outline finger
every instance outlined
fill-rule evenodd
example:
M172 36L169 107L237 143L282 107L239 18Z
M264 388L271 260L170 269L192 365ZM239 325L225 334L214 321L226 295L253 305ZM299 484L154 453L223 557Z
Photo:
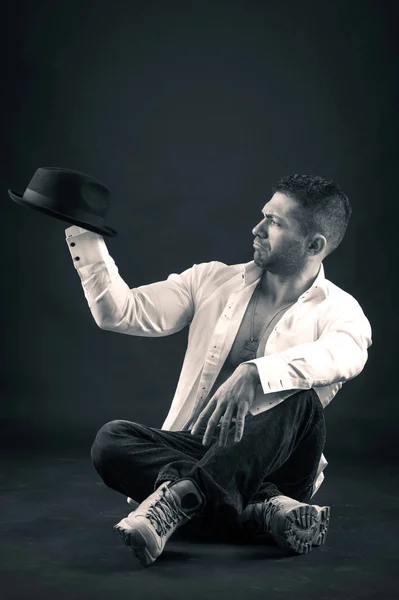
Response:
M231 424L231 420L235 411L237 407L235 403L230 402L222 420L221 425L221 429L219 437L219 447L222 447L226 445L227 439Z
M193 435L197 434L200 429L201 429L203 425L209 418L215 408L217 404L217 398L212 398L208 404L200 413L195 421L193 426L191 430L191 434Z
M226 409L226 404L224 403L217 406L211 417L209 418L206 430L203 437L203 445L208 445L212 440L217 426L223 414Z
M191 430L191 434L194 435L198 434L202 428L207 422L212 413L216 406L216 402L212 402L211 404L208 404L206 408L201 411L194 421L194 424Z
M239 403L237 411L235 430L234 442L236 443L240 441L243 435L245 423L245 418L248 411L249 405L248 401L243 401Z

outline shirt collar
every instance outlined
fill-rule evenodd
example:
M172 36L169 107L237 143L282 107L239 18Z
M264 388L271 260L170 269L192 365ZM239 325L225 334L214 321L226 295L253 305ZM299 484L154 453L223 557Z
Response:
M328 294L327 280L325 274L323 263L321 262L319 272L315 280L308 290L306 290L298 300L304 300L307 296L316 294L321 292L326 298ZM242 265L242 277L246 286L260 279L263 271L253 260Z

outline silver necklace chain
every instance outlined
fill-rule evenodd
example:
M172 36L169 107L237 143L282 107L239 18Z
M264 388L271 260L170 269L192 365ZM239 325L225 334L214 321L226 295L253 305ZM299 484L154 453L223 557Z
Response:
M274 319L284 310L296 303L294 301L286 307L284 307L274 314L274 315L258 335L258 336L254 337L254 325L255 315L261 283L262 282L263 274L257 287L255 294L255 299L254 306L252 314L251 326L250 339L251 342L260 340L262 336L269 326Z

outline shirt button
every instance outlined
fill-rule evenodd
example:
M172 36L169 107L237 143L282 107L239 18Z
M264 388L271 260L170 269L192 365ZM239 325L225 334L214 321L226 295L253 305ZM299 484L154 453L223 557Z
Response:
M74 258L75 261L79 261L80 259L80 257L78 256Z
M70 245L72 247L74 247L76 245L75 242L71 242Z

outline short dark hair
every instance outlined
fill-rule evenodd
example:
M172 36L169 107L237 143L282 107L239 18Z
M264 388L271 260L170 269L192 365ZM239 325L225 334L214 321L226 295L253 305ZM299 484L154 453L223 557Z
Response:
M296 200L304 210L300 223L303 235L308 235L314 233L320 233L325 236L328 242L328 254L338 247L344 236L352 211L348 197L344 194L338 185L332 181L328 181L319 176L295 174L283 177L273 188L273 193L280 192Z

